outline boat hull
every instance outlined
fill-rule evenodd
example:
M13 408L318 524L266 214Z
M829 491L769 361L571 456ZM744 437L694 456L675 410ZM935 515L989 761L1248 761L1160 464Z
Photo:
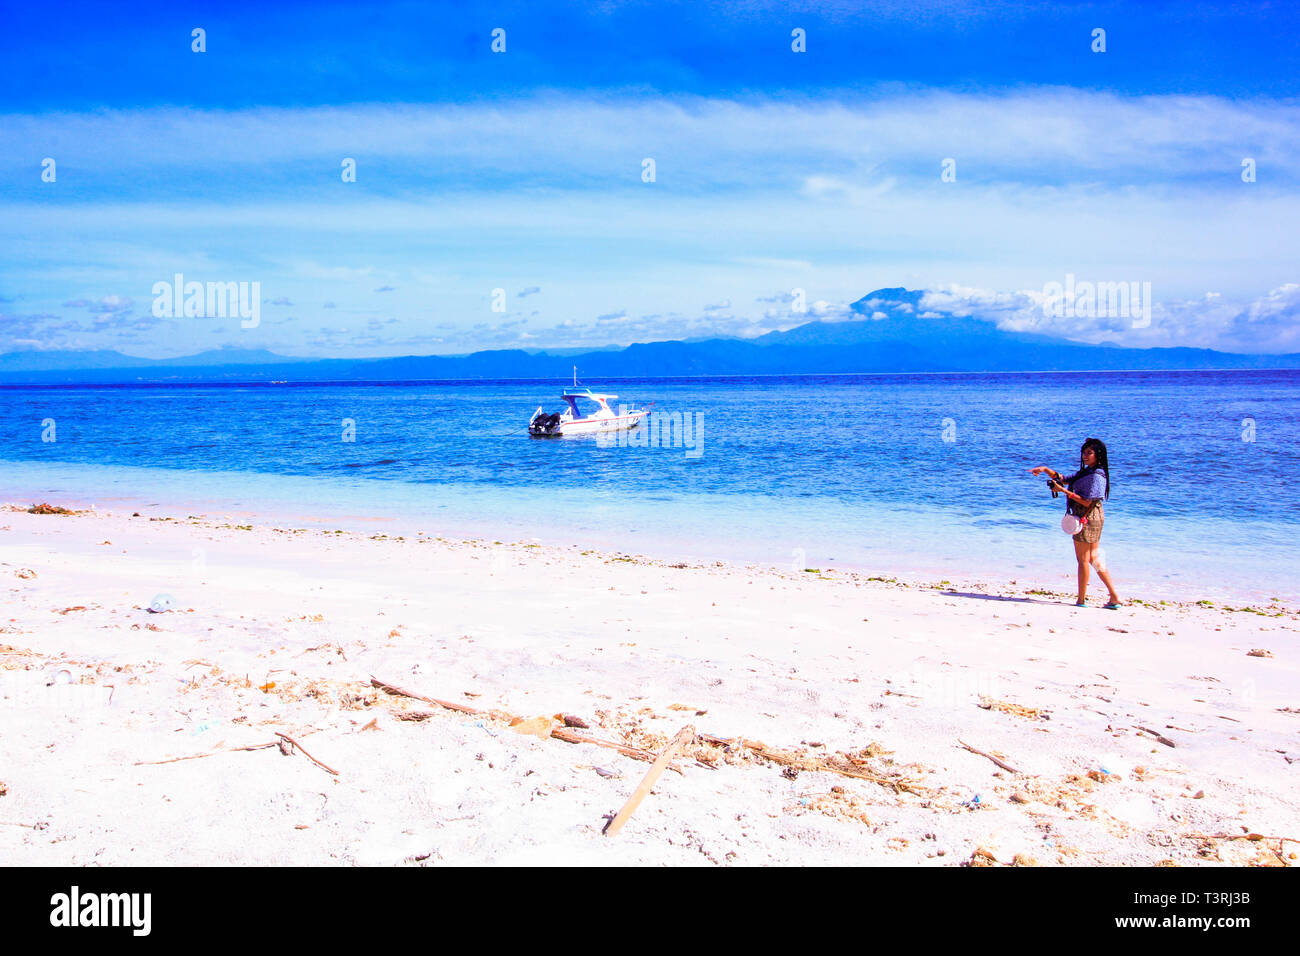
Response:
M624 430L637 427L642 420L650 414L647 410L619 416L586 419L561 422L552 429L544 430L535 426L530 426L530 434L536 437L559 437Z

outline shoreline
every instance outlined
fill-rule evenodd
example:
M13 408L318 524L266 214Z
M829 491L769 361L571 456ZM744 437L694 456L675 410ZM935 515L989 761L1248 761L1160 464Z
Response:
M0 635L0 675L10 726L0 743L4 789L0 850L16 864L522 864L1293 865L1300 845L1223 837L1238 831L1286 835L1300 808L1295 779L1300 758L1300 614L1294 606L1241 609L1189 602L1078 609L1055 595L977 580L919 583L828 569L800 572L723 562L672 562L591 548L298 528L153 513L45 515L0 511L0 577L12 595ZM575 733L649 753L686 725L731 745L698 743L612 840L599 831L647 769L641 760L600 744L564 742L559 714L588 725ZM371 678L477 712L467 713L382 692ZM173 607L153 614L147 607L165 592Z
M600 498L589 519L555 518L529 509L537 489L418 484L374 478L338 479L263 473L176 470L97 465L79 466L76 478L39 464L25 475L22 464L9 476L0 471L0 505L29 506L47 498L93 511L165 511L171 515L239 516L294 525L352 530L383 526L408 536L421 531L456 538L520 539L562 548L577 540L605 550L632 549L647 557L671 561L713 561L760 566L775 570L828 566L870 575L888 574L916 582L949 578L1066 589L1075 587L1075 566L1068 539L1056 529L1057 510L1035 511L1036 529L1026 534L1024 519L1009 515L1001 521L958 513L923 513L911 504L881 505L878 511L821 502L817 506L705 494L687 500ZM1300 591L1277 571L1288 555L1266 549L1255 555L1226 555L1208 542L1144 541L1142 526L1118 517L1103 544L1123 598L1300 604ZM1217 540L1240 533L1227 526L1213 530ZM23 486L44 489L28 494L17 493ZM1089 591L1103 586L1093 573Z

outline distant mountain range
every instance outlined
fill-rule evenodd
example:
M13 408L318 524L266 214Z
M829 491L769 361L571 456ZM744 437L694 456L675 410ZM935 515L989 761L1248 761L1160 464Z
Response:
M943 314L929 318L919 317L920 292L896 288L872 291L851 306L863 319L831 322L814 321L784 332L773 332L751 340L728 338L635 344L621 349L533 351L496 349L460 356L415 356L363 359L305 359L284 357L265 350L219 349L188 357L159 360L130 357L114 351L24 351L0 355L0 384L117 384L142 382L387 381L477 379L568 379L575 364L585 380L626 377L911 372L1153 370L1300 368L1300 354L1251 355L1192 348L1125 348L1114 344L1086 345L1035 334L1003 331L987 320Z

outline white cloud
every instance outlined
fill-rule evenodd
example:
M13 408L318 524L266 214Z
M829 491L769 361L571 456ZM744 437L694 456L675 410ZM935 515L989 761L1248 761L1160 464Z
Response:
M513 102L210 111L177 108L39 116L0 115L0 169L17 170L35 150L78 156L81 165L122 172L118 187L65 204L0 202L0 282L35 311L53 313L62 302L98 303L98 315L129 311L108 298L147 300L152 283L177 271L199 278L259 280L268 298L321 305L282 331L306 336L331 307L364 321L376 288L388 287L385 309L410 326L436 318L469 337L492 287L549 290L532 336L584 334L556 319L595 313L594 303L625 303L617 334L638 338L757 333L810 320L849 318L844 304L877 286L940 289L960 308L975 289L1038 289L1065 273L1150 281L1162 309L1143 336L1254 349L1295 342L1287 324L1300 254L1300 177L1293 144L1300 141L1300 107L1295 102L1176 96L1134 97L1048 88L993 95L904 90L839 100L537 97ZM390 189L340 190L317 172L360 143L390 159ZM988 293L980 303L1009 327L1048 331L1030 293ZM639 182L639 159L649 141L660 164L653 191ZM1269 174L1248 185L1237 176L1246 149ZM192 201L188 183L215 170L207 201ZM1101 337L1129 331L1095 323L1068 334ZM939 159L957 159L957 183L939 182ZM788 312L794 287L806 290L808 313ZM163 347L179 348L185 331L159 331Z
M1233 299L1212 291L1193 298L1156 299L1148 326L1130 316L1056 316L1043 306L1047 296L1041 289L1007 292L957 286L929 292L922 296L923 318L942 313L985 319L1008 331L1030 332L1091 343L1110 341L1129 347L1189 346L1225 351L1271 353L1300 352L1300 283L1287 283L1253 299ZM1088 281L1128 281L1127 277L1091 277L1079 277Z
M622 167L639 178L639 158L629 166L629 146L651 142L661 170L687 169L695 182L782 180L814 193L837 195L861 187L853 171L879 170L870 189L887 189L891 177L938 180L941 158L957 159L958 183L978 177L1044 181L1081 181L1076 172L1124 169L1152 181L1174 176L1238 172L1244 143L1260 164L1295 174L1293 144L1300 139L1300 106L1286 101L1174 95L1133 96L1049 87L998 94L916 90L837 99L766 98L530 97L511 102L430 105L368 104L334 107L209 110L182 108L0 116L0 154L16 169L37 142L48 155L73 154L85 165L229 168L245 164L264 170L276 164L349 155L358 143L394 162L406 158L434 168L525 172L533 182L541 172L607 175ZM655 185L673 185L670 173Z

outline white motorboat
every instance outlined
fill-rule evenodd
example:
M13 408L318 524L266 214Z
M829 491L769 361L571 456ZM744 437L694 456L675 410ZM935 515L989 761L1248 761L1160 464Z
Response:
M621 409L617 411L609 407L610 402L617 399L618 395L594 392L589 388L577 389L575 368L575 387L564 392L559 396L569 406L561 412L546 414L540 405L529 421L529 435L536 437L552 437L624 430L636 427L650 413L649 409Z

